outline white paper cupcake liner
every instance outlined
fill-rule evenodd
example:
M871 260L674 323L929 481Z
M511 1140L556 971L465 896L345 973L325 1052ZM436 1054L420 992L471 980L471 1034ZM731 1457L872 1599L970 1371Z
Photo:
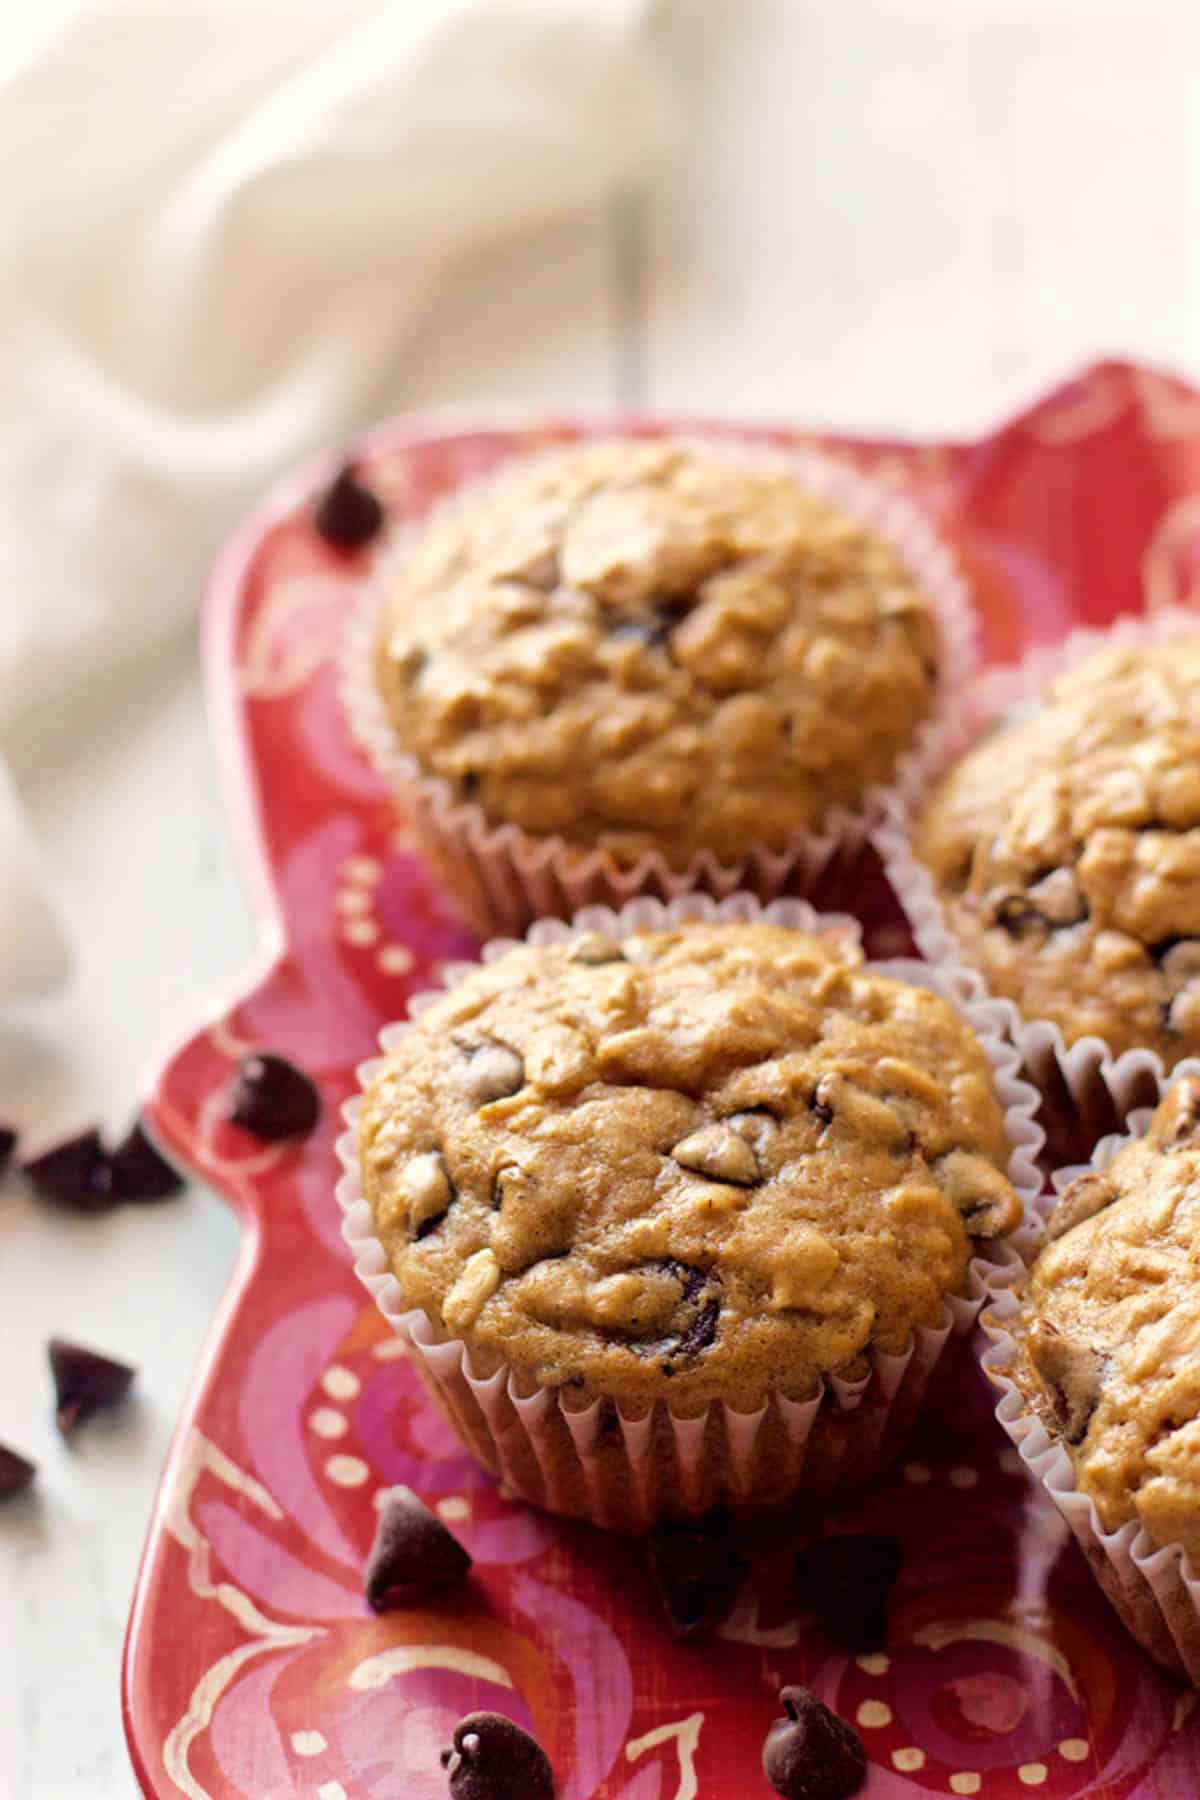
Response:
M1008 1173L1027 1213L1025 1226L970 1261L966 1295L948 1297L938 1326L919 1328L901 1354L874 1353L868 1375L853 1382L830 1376L825 1389L800 1402L774 1392L758 1410L746 1413L716 1402L698 1417L679 1417L661 1400L642 1417L627 1417L603 1398L575 1411L558 1389L522 1395L507 1367L479 1377L463 1340L443 1336L422 1311L406 1310L363 1192L357 1142L358 1099L344 1110L348 1128L336 1146L344 1172L336 1190L356 1271L469 1447L511 1493L546 1509L614 1529L639 1532L662 1516L698 1516L717 1504L757 1511L802 1496L820 1498L874 1475L899 1447L938 1373L945 1370L985 1301L1019 1277L1034 1240L1033 1207L1042 1183L1038 1160L1042 1145L1035 1090L1019 1076L1017 1055L965 993L960 978L912 961L870 964L875 970L931 988L955 1005L976 1031L992 1066L1011 1148ZM815 912L806 902L788 898L764 906L751 894L739 894L720 902L699 893L668 903L642 896L619 911L589 907L573 921L540 920L527 935L534 944L558 942L586 929L621 937L696 920L763 920L801 930L860 936L857 921ZM385 1052L409 1026L399 1022L380 1037ZM487 944L485 962L513 947L511 939ZM473 965L448 967L444 983L453 987ZM360 1082L368 1082L380 1063L373 1059L358 1070ZM437 994L415 997L409 1012L417 1015Z
M1078 1490L1071 1458L1059 1440L1051 1435L1010 1373L1017 1363L1023 1280L998 1290L984 1305L979 1322L990 1343L980 1363L1001 1394L995 1412L1030 1474L1042 1484L1082 1549L1094 1576L1129 1631L1156 1661L1200 1686L1200 1584L1179 1544L1157 1547L1135 1519L1112 1532L1103 1528L1093 1499ZM1200 1075L1200 1058L1185 1060L1160 1081L1152 1099L1127 1112L1127 1133L1107 1135L1097 1143L1090 1161L1056 1170L1044 1206L1047 1211L1056 1196L1088 1169L1107 1169L1121 1149L1146 1132L1159 1099L1178 1078Z
M1099 1036L1087 1036L1068 1046L1056 1022L1026 1017L1011 999L992 995L984 974L967 963L926 868L913 854L911 831L918 794L889 794L871 838L922 955L940 968L957 970L969 983L972 996L1019 1049L1025 1072L1040 1090L1049 1149L1057 1162L1085 1156L1102 1135L1122 1128L1131 1107L1148 1104L1160 1090L1165 1070L1160 1056L1150 1049L1133 1049L1117 1055ZM935 726L924 771L927 787L996 720L1035 704L1053 679L1100 649L1140 646L1182 638L1200 639L1200 615L1176 607L1151 616L1129 615L1106 629L1080 628L1056 644L1036 647L1019 663L990 671L974 686L969 702L955 718Z
M918 730L910 751L899 759L892 784L868 790L859 808L832 807L819 831L797 829L780 851L760 844L732 865L702 851L681 871L653 851L628 867L604 850L584 850L559 836L537 837L512 824L494 825L475 803L457 800L445 780L427 773L399 744L378 684L375 662L382 617L399 569L431 519L459 509L512 469L511 459L492 476L450 494L426 517L398 530L378 560L344 634L341 673L342 704L353 735L406 809L413 835L473 922L484 931L520 931L538 917L569 917L589 903L619 907L641 893L667 900L697 889L721 898L745 889L768 901L787 888L815 899L833 883L850 885L869 849L870 828L891 792L915 799L945 733L956 719L977 661L977 627L966 584L952 551L915 504L828 455L809 450L787 453L719 435L706 443L730 459L786 467L807 489L889 540L932 604L940 636L940 669L934 713Z

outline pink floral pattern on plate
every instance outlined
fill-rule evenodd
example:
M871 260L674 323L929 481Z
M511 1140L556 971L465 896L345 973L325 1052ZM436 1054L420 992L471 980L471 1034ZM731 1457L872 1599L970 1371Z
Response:
M783 1572L796 1533L764 1532L732 1617L708 1645L676 1644L659 1620L633 1547L510 1504L463 1451L353 1277L336 1229L332 1141L356 1063L441 964L477 948L408 845L404 825L341 725L332 657L341 621L370 560L326 548L307 524L307 500L330 470L315 466L284 487L242 528L217 569L207 613L207 664L231 816L262 917L267 966L241 996L182 1045L159 1075L150 1109L159 1135L242 1211L244 1252L176 1437L151 1525L127 1640L123 1701L133 1761L146 1793L162 1800L440 1800L446 1789L437 1754L462 1711L492 1706L534 1730L552 1754L564 1800L675 1800L764 1793L758 1755L782 1682L807 1682L860 1727L871 1759L868 1796L964 1795L1157 1800L1200 1792L1200 1739L1191 1705L1127 1641L1043 1495L1030 1488L992 1418L984 1385L972 1370L890 1482L842 1511L838 1527L896 1531L906 1547L888 1653L846 1658L794 1607ZM822 442L921 500L953 539L972 577L991 657L1009 659L1028 641L1191 589L1189 534L1200 488L1200 397L1168 378L1110 363L1086 373L987 440L971 446ZM471 1582L439 1606L375 1618L361 1597L361 1572L379 1489L404 1481L439 1511L476 1558ZM681 428L648 420L432 435L398 426L365 440L360 453L394 520L417 515L440 493L516 452L595 430ZM223 1117L236 1058L254 1044L275 1047L315 1073L326 1103L321 1128L300 1148L258 1146ZM858 897L880 954L904 948L896 915L882 893Z

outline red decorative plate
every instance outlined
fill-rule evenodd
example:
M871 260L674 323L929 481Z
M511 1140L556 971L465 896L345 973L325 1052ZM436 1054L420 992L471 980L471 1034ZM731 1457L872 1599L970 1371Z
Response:
M565 1800L684 1800L767 1794L758 1759L781 1682L806 1682L860 1727L873 1765L867 1795L1178 1797L1200 1793L1200 1746L1192 1706L1124 1637L1049 1503L1030 1487L995 1425L981 1379L965 1367L962 1389L890 1483L847 1509L845 1524L899 1532L906 1550L888 1654L848 1658L788 1610L771 1540L726 1627L706 1645L677 1645L659 1621L635 1548L506 1502L451 1435L352 1274L338 1233L333 1144L356 1064L442 962L475 949L414 855L380 784L346 737L333 668L340 627L367 564L324 547L306 521L307 500L331 470L321 465L284 486L246 523L219 563L207 606L206 641L214 730L235 831L262 921L262 965L222 1016L194 1033L161 1071L151 1101L152 1124L171 1149L238 1207L246 1227L241 1257L173 1445L153 1519L128 1634L123 1700L132 1758L147 1795L209 1800L443 1800L438 1753L463 1711L494 1707L532 1728L552 1755ZM992 659L1124 610L1189 602L1200 579L1200 395L1163 375L1108 363L1071 382L980 444L822 443L922 501L956 542L974 582ZM419 514L435 496L518 451L602 429L657 433L681 421L562 422L509 430L384 429L360 446L367 476L396 518ZM377 1489L409 1482L467 1542L476 1564L468 1589L435 1608L373 1617L360 1593ZM269 1045L316 1074L325 1102L323 1125L302 1147L256 1147L222 1115L238 1054Z

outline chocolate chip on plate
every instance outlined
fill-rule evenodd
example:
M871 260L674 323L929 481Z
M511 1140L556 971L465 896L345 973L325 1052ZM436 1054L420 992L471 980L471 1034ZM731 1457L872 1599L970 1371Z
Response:
M841 1647L859 1654L880 1649L887 1641L887 1600L902 1563L898 1539L884 1534L859 1533L831 1536L812 1543L796 1556L794 1566L801 1606L817 1613L828 1636Z
M56 1393L56 1417L59 1430L66 1436L98 1411L115 1406L127 1395L136 1373L131 1366L86 1347L55 1337L49 1341L48 1352Z
M180 1192L187 1184L174 1166L163 1157L147 1135L141 1122L137 1119L124 1138L109 1155L110 1180L112 1196L115 1201L146 1202L167 1198Z
M846 1800L858 1791L866 1777L867 1761L862 1741L853 1728L839 1718L810 1691L797 1685L783 1688L779 1698L787 1716L774 1722L764 1741L762 1767L769 1783L787 1800Z
M90 1129L56 1145L22 1165L22 1172L41 1196L76 1211L97 1214L113 1206L110 1164L98 1131Z
M647 1538L647 1553L651 1575L668 1622L677 1636L690 1639L716 1627L729 1615L745 1570L728 1517L717 1512L695 1523L669 1522L658 1526Z
M455 1728L452 1746L442 1752L441 1761L447 1773L451 1800L554 1800L555 1784L550 1762L534 1738L504 1716L488 1712L475 1712L464 1717Z
M268 1052L255 1052L242 1058L233 1094L230 1114L231 1120L262 1140L274 1141L307 1135L317 1125L321 1108L319 1092L310 1078L301 1070L281 1056Z
M462 1545L407 1486L396 1486L382 1495L374 1539L365 1570L365 1597L377 1614L461 1581L473 1561Z
M28 1489L33 1482L36 1472L36 1464L0 1443L0 1499L12 1497Z
M358 549L375 537L384 524L384 508L375 493L361 481L352 463L346 463L316 504L313 515L314 525L320 536L340 549Z
M14 1129L4 1126L0 1126L0 1176L4 1173L12 1157L18 1141L18 1134Z

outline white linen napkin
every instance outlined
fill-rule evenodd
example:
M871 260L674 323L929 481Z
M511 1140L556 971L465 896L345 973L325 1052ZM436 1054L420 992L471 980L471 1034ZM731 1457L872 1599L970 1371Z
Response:
M666 106L646 38L652 0L301 0L283 6L256 0L87 0L0 27L0 604L0 734L18 731L25 708L58 708L69 732L72 693L175 631L195 607L208 562L239 509L290 460L375 415L374 398L438 283L458 259L496 239L601 201L642 173L665 135ZM27 827L0 760L0 1002L45 989L66 966Z

